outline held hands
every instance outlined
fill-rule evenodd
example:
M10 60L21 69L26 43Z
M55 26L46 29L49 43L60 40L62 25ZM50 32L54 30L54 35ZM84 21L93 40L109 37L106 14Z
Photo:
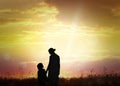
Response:
M45 72L47 75L47 70Z

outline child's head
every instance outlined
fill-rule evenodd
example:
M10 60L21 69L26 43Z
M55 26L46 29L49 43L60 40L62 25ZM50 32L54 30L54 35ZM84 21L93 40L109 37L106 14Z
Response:
M38 63L37 68L39 69L43 69L43 64L42 63Z

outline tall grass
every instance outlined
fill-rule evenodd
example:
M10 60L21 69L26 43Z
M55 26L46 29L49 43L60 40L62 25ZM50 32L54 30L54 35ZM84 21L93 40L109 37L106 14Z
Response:
M120 75L116 74L107 74L103 75L90 75L87 77L73 78L68 79L64 78L60 78L59 82L59 86L120 86ZM37 79L33 78L25 79L14 79L10 78L12 79L4 78L0 78L0 86L38 86L38 82ZM49 84L46 85L49 86Z

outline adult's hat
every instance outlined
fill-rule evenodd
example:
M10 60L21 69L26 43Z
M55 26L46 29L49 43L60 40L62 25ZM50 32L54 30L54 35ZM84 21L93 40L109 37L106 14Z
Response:
M50 48L48 51L53 52L57 49Z

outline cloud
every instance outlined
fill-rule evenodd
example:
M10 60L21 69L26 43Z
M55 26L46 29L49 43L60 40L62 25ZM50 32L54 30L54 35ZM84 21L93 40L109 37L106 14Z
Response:
M32 33L30 34L23 33L26 31L26 32L30 32L33 31L33 33L39 31L37 32L41 32L39 33L40 35L43 30L44 28L45 30L46 25L51 24L51 25L55 23L56 21L56 16L58 13L58 11L56 7L52 6L51 6L48 4L44 2L42 2L38 4L37 5L32 7L32 8L22 10L20 9L4 8L3 10L1 7L0 12L0 30L1 28L0 32L2 32L0 36L1 42L0 40L0 44L3 46L0 46L1 47L13 45L25 44L41 44L39 43L44 44L40 42L37 42L35 40L37 40L41 41L40 38L42 39L42 36L35 33L35 35L34 37ZM31 42L32 40L32 43L29 42ZM35 41L34 43L33 42L33 41ZM39 36L41 37L38 37Z
M120 1L118 0L73 0L75 1L71 0L48 0L48 3L50 3L56 6L60 12L58 16L58 18L62 21L66 22L70 22L70 23L74 21L76 17L79 19L79 23L84 23L82 24L94 26L95 25L104 26L117 28L119 27L119 23L118 23L120 19L119 13L118 10L120 7ZM118 16L115 16L116 15Z
M18 1L14 0L0 0L0 8L5 9L9 9L7 8L14 9L25 9L30 8L35 6L36 4L41 3L41 0L16 0Z
M56 18L55 18L58 13L58 12L57 8L53 6L49 6L47 3L43 2L41 2L41 3L37 5L32 7L32 8L22 10L18 9L12 9L10 8L6 9L8 8L4 9L0 9L0 17L1 15L0 19L0 21L1 19L0 24L8 23L21 22L27 21L26 22L26 23L29 22L31 22L35 24L36 23L41 23L39 22L43 23L43 22L45 23L50 22L54 22Z
M24 62L16 60L7 60L1 59L0 62L0 76L3 77L19 77L20 78L22 76L29 76L31 73L34 74L33 76L34 76L36 71L37 71L36 68L36 63L35 63L32 61Z
M120 1L118 0L73 0L46 0L46 3L41 0L22 0L16 1L14 0L8 1L4 0L6 1L0 1L1 3L0 7L0 11L1 19L0 17L1 22L0 23L2 24L6 22L22 21L27 20L31 21L44 22L53 22L57 19L59 19L59 21L66 23L70 23L70 24L74 22L78 24L82 24L86 26L94 26L98 25L99 26L116 28L118 29L120 25L119 26L120 18L119 12L120 6ZM9 2L9 6L8 4ZM5 5L2 5L3 4Z
M110 11L112 12L114 16L119 17L120 17L120 7L115 7L117 8L114 8Z

